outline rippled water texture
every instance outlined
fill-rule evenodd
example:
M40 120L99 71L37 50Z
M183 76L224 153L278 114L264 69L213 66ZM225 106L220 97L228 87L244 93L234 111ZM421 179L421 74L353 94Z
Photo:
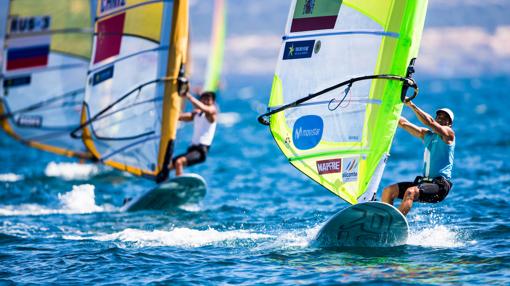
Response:
M151 187L149 182L95 165L79 165L66 159L24 147L2 133L0 139L0 282L35 283L147 283L151 282L211 284L330 284L356 282L375 285L388 284L446 285L451 284L508 285L510 281L510 249L509 244L510 146L509 80L504 78L453 80L420 80L422 93L415 103L431 113L437 107L448 106L456 112L457 143L453 190L445 201L437 205L417 204L408 217L412 233L406 246L391 249L350 250L316 249L308 245L321 223L347 204L308 180L285 161L266 128L256 123L256 117L267 101L271 78L243 84L234 79L220 99L223 116L207 163L188 170L202 174L208 183L208 192L202 204L183 206L172 211L125 213L118 211L125 197L131 197ZM396 136L382 185L413 178L420 169L422 156L422 143L400 130ZM189 126L181 130L181 138L188 138ZM403 115L416 121L407 109ZM186 141L177 147L184 150Z

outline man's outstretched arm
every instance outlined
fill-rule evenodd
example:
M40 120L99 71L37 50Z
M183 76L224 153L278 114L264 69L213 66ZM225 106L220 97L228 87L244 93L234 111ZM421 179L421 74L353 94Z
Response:
M194 110L193 112L189 112L183 113L180 114L178 119L180 120L178 121L182 121L187 122L192 121L196 113Z
M400 128L402 128L412 135L418 138L423 140L424 137L428 130L428 129L416 126L403 117L401 117L398 123Z
M455 135L453 131L450 127L439 124L433 117L416 106L413 102L409 101L404 104L411 108L419 120L424 124L432 129L436 133L441 136L442 140L446 143L449 144L454 141Z
M212 116L216 115L216 107L213 105L207 105L203 103L199 100L189 93L187 93L186 95L186 99L187 97L193 105L194 106L202 111L206 114Z

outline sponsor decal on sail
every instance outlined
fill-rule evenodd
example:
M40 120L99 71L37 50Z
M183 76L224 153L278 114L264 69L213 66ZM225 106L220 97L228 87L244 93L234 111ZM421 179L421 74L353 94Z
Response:
M318 145L318 144L322 138L324 123L321 117L314 115L308 115L300 118L295 122L293 130L293 140L295 147L301 150L306 150L311 149Z
M316 162L317 166L318 173L321 175L328 174L337 173L341 173L342 160L340 159L332 159L328 160L324 160L318 161Z
M100 83L112 78L114 74L114 67L113 65L109 67L97 72L93 75L91 84L94 86Z
M314 50L315 40L308 40L306 41L299 41L287 42L285 46L283 58L283 60L289 60L298 59L311 58Z
M359 159L357 158L345 158L343 163L342 178L343 182L345 183L350 182L354 182L358 180Z
M300 32L330 29L334 29L342 1L340 0L324 0L320 1L312 0L297 0L291 27L291 32Z
M7 78L3 81L3 87L5 88L9 88L21 86L28 85L31 83L31 76L29 75L25 76L23 76Z
M18 126L25 127L39 128L42 126L42 122L43 120L42 116L30 115L21 115L17 117L15 121Z

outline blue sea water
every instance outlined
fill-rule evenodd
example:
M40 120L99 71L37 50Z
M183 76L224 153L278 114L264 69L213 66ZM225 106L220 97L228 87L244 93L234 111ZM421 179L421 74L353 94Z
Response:
M125 213L119 210L124 197L130 197L152 187L152 183L119 172L90 165L83 166L64 158L25 147L2 133L0 137L0 283L113 284L139 284L152 283L212 285L221 284L275 284L452 285L510 285L510 157L509 98L510 78L502 76L470 79L419 79L422 94L414 101L427 112L446 105L455 111L457 142L453 190L444 202L437 204L416 204L408 217L411 231L407 244L397 248L339 250L314 248L308 245L323 222L347 204L321 187L313 183L288 164L277 148L267 128L258 124L256 118L267 102L271 79L232 79L219 100L223 115L207 163L187 170L201 174L208 181L208 193L201 204L181 207L169 212L147 212ZM423 148L420 141L399 130L395 138L390 159L381 185L412 178L420 171ZM403 114L417 123L408 109ZM179 149L184 149L187 142L180 142Z

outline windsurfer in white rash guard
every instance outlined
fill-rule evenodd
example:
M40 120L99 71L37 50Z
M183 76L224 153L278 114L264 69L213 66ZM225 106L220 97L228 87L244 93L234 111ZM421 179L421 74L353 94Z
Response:
M184 95L192 104L195 109L191 112L182 113L179 117L179 120L187 122L193 121L193 133L190 147L188 148L186 153L177 156L171 161L170 170L176 169L175 170L176 177L182 175L184 167L193 165L204 162L213 140L216 129L218 110L216 104L216 94L213 92L205 92L201 93L199 99L197 99L187 91Z
M421 122L431 129L420 127L413 124L402 116L399 121L399 126L415 137L422 139L425 145L423 176L419 176L412 182L401 182L385 188L382 195L382 201L392 205L395 198L399 197L402 201L399 207L400 212L405 215L410 211L414 201L430 203L435 203L440 202L446 198L452 186L451 179L454 158L455 140L455 133L452 128L454 117L453 112L447 108L443 108L436 111L436 119L419 108L410 101L405 103L409 107L410 107Z

